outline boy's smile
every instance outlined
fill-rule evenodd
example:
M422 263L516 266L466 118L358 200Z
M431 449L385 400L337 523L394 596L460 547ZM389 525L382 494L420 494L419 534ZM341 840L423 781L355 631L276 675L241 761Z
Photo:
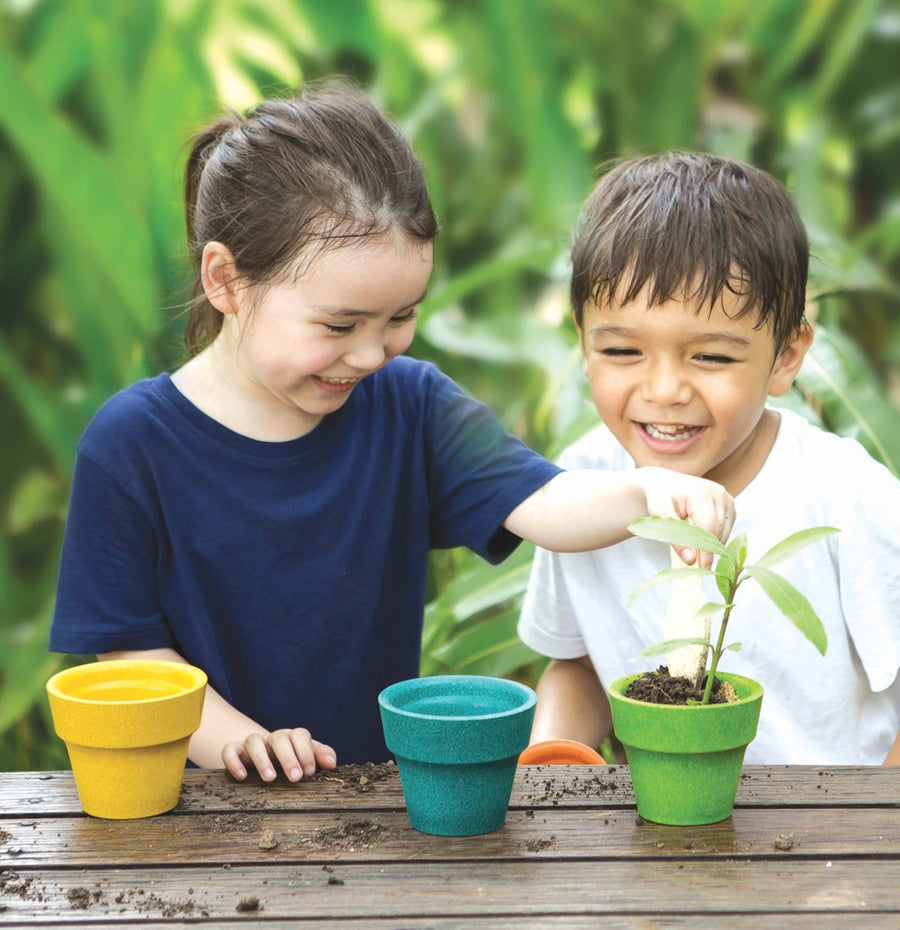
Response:
M658 466L718 481L734 495L742 491L763 465L777 433L777 415L765 409L767 397L783 395L789 388L812 336L806 327L777 358L770 328L755 329L757 318L752 311L736 319L742 300L728 291L716 306L697 308L696 303L671 300L649 308L643 293L626 305L585 306L581 339L585 370L600 417L639 466Z

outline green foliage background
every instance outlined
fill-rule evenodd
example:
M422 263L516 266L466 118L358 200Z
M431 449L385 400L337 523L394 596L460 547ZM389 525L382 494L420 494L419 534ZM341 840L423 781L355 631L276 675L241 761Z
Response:
M900 257L900 10L887 0L318 0L0 0L0 608L0 768L66 768L66 757L49 726L42 685L63 660L45 651L76 437L103 399L134 379L180 363L180 317L186 280L180 198L184 140L226 104L239 107L331 72L353 75L402 122L424 161L442 223L434 280L412 353L430 359L495 408L510 428L551 457L595 420L580 370L566 299L568 232L600 162L609 157L679 147L702 148L751 160L787 182L811 232L815 255L810 296L820 331L790 403L830 429L859 438L896 472L900 471L898 272ZM515 675L532 681L540 662L515 640L515 621L531 554L524 545L508 563L492 569L463 551L434 553L422 670Z

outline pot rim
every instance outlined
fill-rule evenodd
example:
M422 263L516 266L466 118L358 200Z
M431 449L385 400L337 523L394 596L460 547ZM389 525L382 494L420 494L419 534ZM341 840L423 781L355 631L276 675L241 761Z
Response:
M609 697L623 703L636 705L647 708L656 708L661 712L673 712L696 711L708 712L732 708L756 701L762 698L764 691L763 687L757 680L735 673L716 671L716 678L734 684L742 685L748 689L748 693L737 700L718 704L656 704L627 697L624 692L630 682L646 673L647 670L619 677L612 682L607 689Z

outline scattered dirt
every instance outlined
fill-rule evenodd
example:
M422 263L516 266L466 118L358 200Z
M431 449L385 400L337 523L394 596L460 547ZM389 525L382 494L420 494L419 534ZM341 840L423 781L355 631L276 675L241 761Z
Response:
M316 830L312 835L301 840L302 845L309 845L332 850L350 850L367 849L380 846L396 838L399 833L372 820L363 819L344 822L337 826Z
M9 870L3 870L0 874L0 895L14 895L26 901L43 901L43 894L34 886L34 878L23 878L16 872Z
M656 671L648 671L630 683L625 693L627 697L649 703L669 705L685 705L701 702L707 675L699 686L695 686L688 678L670 675L666 666L662 665ZM710 703L715 704L728 703L738 699L733 687L728 683L716 678L710 697Z
M384 763L374 763L352 764L342 765L333 770L319 770L312 776L307 777L313 780L331 781L340 783L341 787L347 789L353 789L358 793L364 793L370 791L375 783L385 778L394 776L397 770L395 764L391 761Z
M536 853L544 850L554 845L556 840L556 836L551 836L549 839L545 838L527 840L522 843L521 846L528 851Z
M781 834L777 836L773 843L775 849L787 851L792 849L798 842L795 833L791 833L789 834Z
M236 907L236 911L240 913L249 912L256 912L261 910L260 899L255 896L249 896L240 900Z
M278 842L273 831L271 830L265 830L262 834L258 843L258 848L266 850L277 848Z
M541 784L535 783L535 790L531 800L536 803L543 803L550 802L555 804L567 797L579 797L616 791L621 786L613 779L608 779L603 775L615 773L616 766L609 766L603 774L592 774L584 777L580 776L561 778L557 780L556 776L550 775ZM553 772L554 766L548 765L537 769L546 768L548 773ZM526 811L526 816L533 815L533 811Z

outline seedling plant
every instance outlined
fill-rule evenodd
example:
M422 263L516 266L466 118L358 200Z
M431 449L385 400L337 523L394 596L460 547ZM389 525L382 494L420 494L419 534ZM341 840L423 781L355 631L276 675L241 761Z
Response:
M629 598L629 604L648 589L660 583L697 575L714 575L723 602L708 602L699 609L696 616L710 616L721 613L722 617L715 642L696 636L671 638L651 646L641 652L640 657L652 658L689 645L707 647L710 658L701 704L708 704L720 659L725 651L739 651L741 643L725 644L725 637L738 589L750 578L755 581L784 616L824 655L827 648L827 637L823 624L806 597L771 567L788 559L807 546L840 530L832 527L814 527L790 535L772 547L754 565L747 565L747 536L741 533L724 545L712 533L675 518L651 516L637 519L628 527L632 533L643 538L710 553L717 557L714 568L685 567L665 569L636 589Z

